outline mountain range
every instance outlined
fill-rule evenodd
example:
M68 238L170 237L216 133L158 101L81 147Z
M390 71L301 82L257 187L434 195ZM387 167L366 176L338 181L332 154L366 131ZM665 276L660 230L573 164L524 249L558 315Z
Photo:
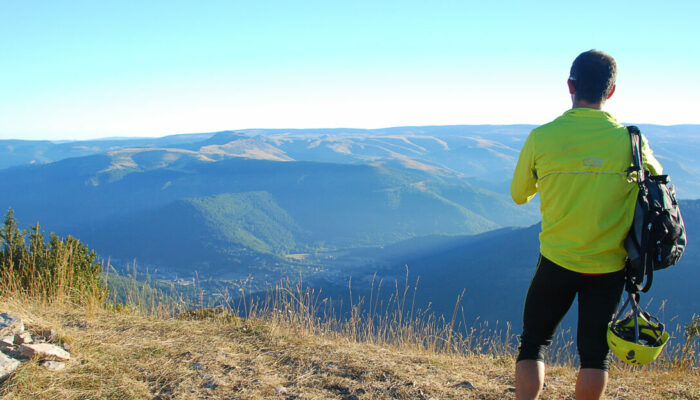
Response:
M518 321L523 296L537 260L538 202L518 207L510 199L507 187L522 144L532 126L436 126L377 129L249 130L177 135L160 138L119 139L66 142L0 140L0 208L12 208L21 224L40 223L47 231L76 236L118 267L135 262L154 271L159 279L198 276L240 285L244 280L251 290L262 290L284 276L303 273L309 282L339 296L346 295L348 281L352 275L355 294L370 294L373 275L388 281L404 279L407 266L410 277L421 277L416 301L440 313L450 314L462 289L464 317ZM700 198L698 126L642 126L643 130L683 199ZM699 308L694 294L692 264L697 263L692 232L697 223L697 202L689 201L682 206L687 210L691 245L678 271L691 271L678 282L663 272L655 285L670 294L666 310L684 319Z
M55 162L63 159L116 152L126 149L140 149L137 154L131 151L120 152L122 164L116 163L115 168L128 169L129 165L143 167L138 161L128 161L134 158L149 158L155 166L176 163L180 160L194 157L203 160L215 161L230 157L285 161L308 161L350 164L365 164L402 167L414 170L422 170L438 176L452 176L476 181L490 189L505 189L525 138L534 125L459 125L451 126L400 127L379 129L258 129L175 135L158 138L117 138L100 140L55 142L45 141L0 140L0 169L14 166ZM640 124L640 128L648 139L657 156L677 184L680 197L686 199L700 198L700 184L698 166L695 156L700 149L700 137L696 134L699 129L698 125L683 125L665 126Z
M96 152L43 164L38 157L28 164L0 169L0 183L10 189L0 199L0 207L13 207L19 220L42 225L59 233L76 235L102 252L118 259L137 259L141 262L179 271L203 270L247 273L252 259L260 258L267 265L289 260L285 255L362 246L378 246L432 234L473 234L511 225L527 226L537 220L536 204L523 208L516 207L506 195L447 165L457 159L494 173L509 168L518 151L492 139L459 135L452 129L445 129L446 140L426 134L423 129L399 128L371 135L357 130L281 132L225 132L167 137L158 139L112 140L56 144L0 142L0 148L12 148L13 155L54 156ZM494 135L508 139L510 134L494 131ZM187 255L176 254L188 247Z

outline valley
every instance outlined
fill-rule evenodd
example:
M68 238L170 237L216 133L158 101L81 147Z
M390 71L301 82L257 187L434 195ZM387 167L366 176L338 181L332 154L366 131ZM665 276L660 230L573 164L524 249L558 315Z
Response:
M442 315L453 314L458 297L460 317L465 325L475 320L508 321L518 328L523 298L538 255L538 201L518 208L509 197L508 185L522 142L532 125L470 126L404 127L373 130L342 129L318 130L252 130L180 135L148 139L116 139L61 143L0 140L0 185L5 189L0 197L0 209L12 208L23 227L39 222L43 229L62 235L73 235L97 251L120 274L149 280L164 290L214 303L246 293L256 296L283 280L300 281L324 292L324 296L354 301L375 296L379 285L385 285L380 300L388 302L400 284L411 289L415 306ZM683 202L691 245L677 270L659 273L650 307L661 307L673 320L686 321L700 308L693 284L699 278L693 232L699 224L697 200ZM665 169L674 179L680 198L700 197L699 164L694 156L700 148L693 126L642 126Z

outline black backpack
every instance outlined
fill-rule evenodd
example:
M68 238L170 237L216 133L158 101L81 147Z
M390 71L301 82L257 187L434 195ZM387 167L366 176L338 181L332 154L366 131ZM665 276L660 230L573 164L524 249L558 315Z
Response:
M641 134L637 126L628 126L628 130L630 135L634 165L628 169L628 174L636 172L636 179L639 186L639 192L636 204L633 223L625 240L624 245L628 253L627 262L627 290L631 293L646 292L650 289L653 279L653 271L666 268L677 263L680 259L686 247L686 231L676 197L674 185L669 185L670 180L667 175L651 175L649 171L644 170L641 149Z

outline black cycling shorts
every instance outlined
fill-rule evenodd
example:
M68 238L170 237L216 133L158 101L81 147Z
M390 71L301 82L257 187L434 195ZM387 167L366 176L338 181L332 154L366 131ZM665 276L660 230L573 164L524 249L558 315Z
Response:
M518 360L543 360L544 347L550 345L556 329L564 316L571 306L577 293L579 310L577 333L577 345L581 368L590 368L608 370L608 358L609 350L606 338L607 327L616 312L624 285L624 270L612 273L593 275L586 275L566 269L540 255L537 268L527 293L523 316L523 332L521 336Z

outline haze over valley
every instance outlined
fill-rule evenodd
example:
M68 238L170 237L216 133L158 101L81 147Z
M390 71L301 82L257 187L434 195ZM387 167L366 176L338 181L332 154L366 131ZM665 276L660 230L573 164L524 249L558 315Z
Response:
M477 125L408 127L376 129L243 130L149 138L65 142L0 140L0 208L12 208L22 227L39 222L44 230L77 237L118 269L135 268L156 280L184 283L197 276L210 299L225 290L263 291L283 279L300 279L337 297L347 297L350 285L354 296L369 296L380 281L392 287L396 279L414 286L418 279L417 305L448 315L463 289L463 318L519 322L522 300L538 256L539 203L515 206L507 189L522 144L532 125ZM679 266L659 273L653 291L654 307L667 299L666 314L684 321L700 308L693 284L700 276L694 231L699 222L700 172L698 125L660 126L649 125L641 127L678 190L689 231L690 247Z

